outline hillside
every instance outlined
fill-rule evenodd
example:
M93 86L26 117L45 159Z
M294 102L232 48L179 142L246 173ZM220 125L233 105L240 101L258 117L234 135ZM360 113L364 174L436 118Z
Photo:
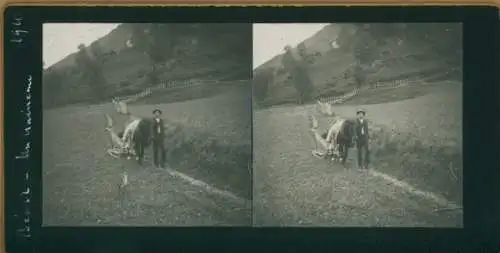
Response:
M430 75L442 74L443 79L456 78L460 79L462 61L461 28L460 24L439 23L441 24L330 24L292 49L293 56L307 67L314 87L312 98L339 95L356 88L354 67L360 66L360 73L365 79L364 85L371 85L377 82L392 82L403 79L418 79ZM290 80L287 72L283 71L281 61L284 54L279 54L254 70L254 88L263 90L259 99L259 105L264 107L295 102L296 91ZM273 76L274 71L277 75Z
M103 86L98 97L92 91L92 87L96 82L89 81L88 76L85 72L85 65L78 61L78 52L70 55L48 68L44 72L44 107L48 108L77 103L99 102L114 96L121 96L135 94L160 82L180 82L193 78L213 80L234 80L251 78L251 24L133 24L129 23L120 25L107 35L80 49L80 53L84 51L87 62L91 62L92 68L103 74L103 78L99 79L98 85ZM147 40L146 36L157 39L154 50L143 45ZM155 65L151 56L157 52L163 53L161 60L155 59ZM155 79L151 79L154 73Z

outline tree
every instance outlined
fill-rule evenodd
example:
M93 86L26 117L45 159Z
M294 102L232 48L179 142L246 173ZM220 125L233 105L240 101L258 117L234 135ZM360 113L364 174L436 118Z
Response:
M298 53L301 58L302 62L306 64L310 63L311 64L313 63L311 57L308 55L306 47L304 43L302 41L297 47Z
M145 35L144 41L146 42L146 52L148 55L151 63L151 73L149 74L149 78L152 85L156 85L160 81L158 76L157 69L157 65L166 61L167 59L172 57L175 51L175 34L170 25L164 24L152 24L148 27L148 31Z
M105 96L106 80L103 73L101 65L96 60L91 58L84 44L80 44L78 47L79 51L77 52L75 60L78 68L82 74L82 82L90 87L92 91L96 98L103 99Z
M95 59L98 60L99 63L103 61L101 61L103 55L103 51L100 44L96 41L90 45L90 50Z
M355 62L353 71L356 87L359 88L365 83L366 78L366 74L364 70L366 66L370 65L373 60L374 41L369 31L370 26L365 24L360 25L362 26L358 26L357 35L355 40L353 49L354 53Z
M78 47L78 51L75 57L75 62L78 67L82 70L86 70L88 69L91 62L91 60L87 53L86 48L84 44L79 44Z
M50 107L55 105L60 94L62 86L62 77L57 71L53 70L47 70L49 71L44 71L43 76L43 83L42 90L43 94L44 106Z
M258 103L260 103L266 99L268 94L269 83L272 82L274 76L273 71L274 73L274 69L270 68L269 69L265 69L261 71L256 72L254 77L252 81L253 83L253 89L255 97Z
M136 50L145 52L148 47L149 41L149 34L146 33L147 26L144 24L132 24L132 31L131 35L129 39L131 44L132 44L132 48Z
M282 61L283 66L291 76L292 82L294 86L297 91L298 99L297 103L301 104L310 99L314 88L311 80L309 75L307 66L302 61L295 59L290 48L283 56Z

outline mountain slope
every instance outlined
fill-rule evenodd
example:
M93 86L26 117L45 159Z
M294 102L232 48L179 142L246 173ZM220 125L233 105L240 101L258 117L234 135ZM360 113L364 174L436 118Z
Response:
M461 24L453 24L441 23L437 24L330 24L291 50L295 58L305 63L309 71L315 90L313 97L323 96L338 95L355 88L354 75L354 67L360 58L355 56L361 51L364 55L361 74L366 78L366 85L374 84L379 81L388 82L409 78L419 78L423 75L431 75L439 72L445 75L452 69L461 69L461 53L462 47L457 38L461 37ZM283 54L276 56L253 71L255 76L268 75L253 84L257 87L267 85L267 96L261 105L266 106L287 103L295 100L296 92L288 77L288 73L282 70L278 71L276 77L271 74L274 69L280 69Z
M87 55L103 73L105 85L105 98L132 94L137 93L152 85L150 76L154 69L159 80L163 82L170 81L180 82L191 78L206 79L251 79L251 25L247 24L169 24L169 34L162 34L166 30L150 30L149 24L121 24L107 35L84 47ZM77 62L77 53L73 53L44 71L44 107L52 107L75 103L98 102L92 93L89 85L85 84L85 74ZM152 36L164 37L172 41L172 45L163 43L156 47L160 50L170 50L164 61L160 61L153 67L147 49L130 44L137 29ZM161 24L157 26L168 26Z

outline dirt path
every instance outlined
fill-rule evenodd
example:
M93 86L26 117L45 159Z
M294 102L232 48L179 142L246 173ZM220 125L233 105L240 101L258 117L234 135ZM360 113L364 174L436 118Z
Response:
M43 225L77 226L115 225L140 226L204 226L237 225L247 226L251 224L250 203L238 201L204 185L197 181L171 173L175 170L164 170L154 169L148 166L150 157L146 157L145 166L141 168L133 162L114 159L104 153L108 143L107 137L103 130L104 126L103 112L110 106L95 106L87 108L55 110L44 112L44 136L50 138L43 141ZM119 194L118 188L125 170L128 175L128 184L124 194Z
M351 149L351 158L348 162L350 169L346 170L335 164L330 164L311 155L311 149L314 145L307 131L308 127L307 118L301 113L305 108L288 109L289 114L275 113L271 110L258 111L254 113L254 224L260 226L407 226L430 227L451 227L462 226L461 212L433 212L437 208L442 207L436 201L423 197L372 173L355 169L353 158L355 149Z

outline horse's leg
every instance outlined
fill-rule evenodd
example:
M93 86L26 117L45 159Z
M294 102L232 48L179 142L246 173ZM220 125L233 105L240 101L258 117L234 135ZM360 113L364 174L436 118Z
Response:
M337 156L339 156L340 152L341 152L340 149L341 148L338 142L337 137L338 139L338 134L336 133L334 134L333 134L331 142L332 144L333 149L332 152Z
M138 159L139 157L138 161L140 165L141 163L141 166L144 159L144 143L142 142L138 145L140 146L139 151L139 156Z
M135 153L136 159L136 161L140 164L142 163L141 158L141 145L140 141L134 141L134 150L136 154Z
M321 150L327 150L329 145L329 144L326 140L322 138L321 134L316 130L314 130L312 131L314 142L315 140L316 147L318 150L318 145Z
M315 144L315 149L312 151L315 156L317 156L321 157L326 155L328 150L329 144L323 137L319 131L318 128L318 122L316 118L312 115L309 116L310 124L310 131L312 135L313 140Z
M140 148L141 144L140 140L140 136L138 133L132 132L132 134L129 139L131 146L128 147L132 148L135 154L135 158L139 163L140 165L140 152L141 152Z
M348 143L343 143L341 144L342 150L342 165L344 166L346 165L346 161L348 157L349 145Z
M121 138L116 134L112 128L107 129L107 130L109 133L112 144L112 148L123 148L124 144L121 140Z

